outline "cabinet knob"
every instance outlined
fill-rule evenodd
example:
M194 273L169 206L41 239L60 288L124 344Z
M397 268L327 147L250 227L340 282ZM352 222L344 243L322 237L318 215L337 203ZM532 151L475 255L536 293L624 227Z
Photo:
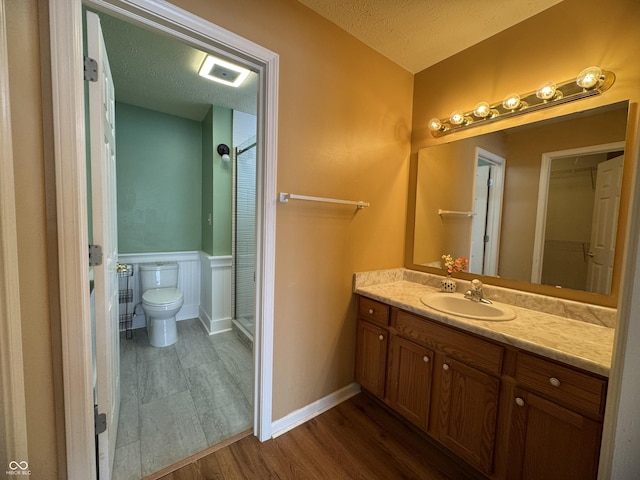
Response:
M559 387L560 385L560 380L554 377L550 377L549 380L550 384L555 387Z
M369 314L373 314L374 312L374 310L373 309L369 309L368 312Z
M525 404L524 400L522 398L518 397L516 397L515 402L519 407L523 407Z
M379 336L379 340L384 340L384 337L381 333Z
M426 354L423 358L423 360L426 364L427 363L429 362L429 358Z
M449 365L445 363L442 368L444 369L442 370L448 371L450 367L449 366Z

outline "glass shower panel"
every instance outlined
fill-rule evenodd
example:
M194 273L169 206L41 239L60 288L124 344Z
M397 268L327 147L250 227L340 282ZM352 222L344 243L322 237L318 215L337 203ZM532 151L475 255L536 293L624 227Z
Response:
M256 140L255 136L237 146L235 177L236 202L235 209L235 237L234 241L235 261L235 319L253 339L255 325L254 313L255 309L255 273L256 251Z

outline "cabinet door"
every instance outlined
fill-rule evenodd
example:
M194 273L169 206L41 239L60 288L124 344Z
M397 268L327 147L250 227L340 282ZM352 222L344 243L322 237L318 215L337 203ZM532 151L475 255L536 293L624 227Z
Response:
M601 424L522 389L517 389L512 418L509 452L508 478L534 480L538 479L551 480L587 480L596 478L599 454L601 429Z
M366 321L359 320L357 330L355 372L355 379L362 387L380 398L384 397L385 376L387 352L388 334L387 330L372 324Z
M432 374L433 352L428 349L403 338L395 336L391 336L389 348L389 365L387 385L387 397L390 405L406 418L424 430L428 427L428 416L430 401Z
M438 436L444 445L484 473L489 475L492 471L497 423L497 414L500 384L498 379L445 356L442 365L439 398L439 417Z

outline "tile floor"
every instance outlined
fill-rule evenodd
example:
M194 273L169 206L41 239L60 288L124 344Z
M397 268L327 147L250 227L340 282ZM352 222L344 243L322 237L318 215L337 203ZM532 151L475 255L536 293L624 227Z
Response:
M113 475L113 480L137 480L249 428L253 425L253 363L251 350L231 331L211 336L207 334L198 319L178 321L178 341L172 346L160 348L151 347L145 329L135 329L133 339L121 338L121 405Z

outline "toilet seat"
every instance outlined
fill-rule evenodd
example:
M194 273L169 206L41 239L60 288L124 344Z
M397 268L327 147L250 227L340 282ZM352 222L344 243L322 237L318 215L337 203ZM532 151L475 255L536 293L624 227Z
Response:
M157 289L152 289L145 291L142 297L143 303L146 305L154 307L165 307L174 303L183 301L183 294L178 288L159 288Z

